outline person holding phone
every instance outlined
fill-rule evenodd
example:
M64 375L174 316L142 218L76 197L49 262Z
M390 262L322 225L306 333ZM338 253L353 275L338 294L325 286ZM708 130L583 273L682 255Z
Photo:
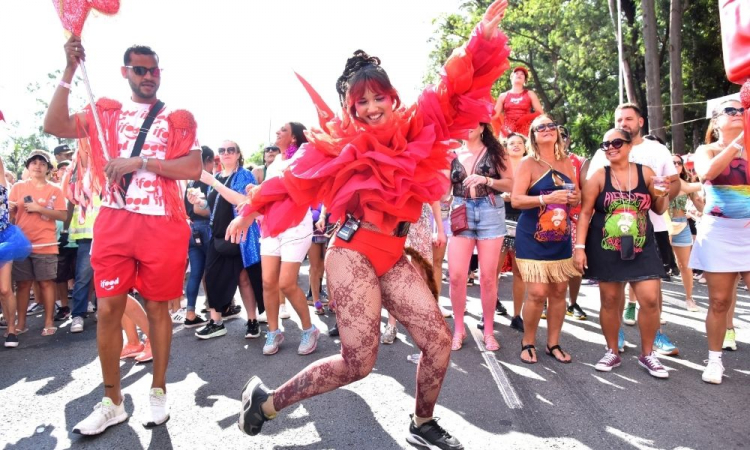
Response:
M586 278L599 281L601 303L600 320L607 347L605 355L594 367L599 371L610 371L621 364L618 345L618 333L621 317L619 312L624 301L623 287L628 281L636 292L640 310L638 323L641 333L642 351L638 361L653 377L668 378L668 373L659 361L653 349L655 336L659 326L659 281L664 274L664 268L658 254L651 221L647 215L650 210L662 215L668 206L668 181L661 179L662 185L657 188L658 180L650 166L629 162L633 139L631 133L621 128L615 128L605 134L601 147L610 164L595 171L585 184L582 195L582 208L578 224L574 256L576 267Z

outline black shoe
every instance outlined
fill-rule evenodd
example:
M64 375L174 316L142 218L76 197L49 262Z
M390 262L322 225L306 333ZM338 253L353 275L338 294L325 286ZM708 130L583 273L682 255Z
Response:
M328 334L331 337L338 337L339 335L339 331L336 323L334 326L329 329Z
M517 330L521 332L524 332L524 324L523 320L520 315L512 318L510 325L511 328Z
M580 320L585 320L587 319L587 315L577 303L568 306L566 313L567 316L572 316L577 319Z
M410 421L409 434L406 439L410 443L423 447L431 449L454 450L464 450L463 445L454 437L453 437L437 423L437 419L433 419L419 427L416 427L413 421L413 415L409 415L412 419Z
M222 312L222 319L225 320L229 320L234 318L239 315L242 309L241 306L237 305L230 305L226 310Z
M668 274L665 275L660 278L665 282L672 282L672 277Z
M18 338L16 334L9 334L6 338L4 346L7 348L13 348L17 347L19 343Z
M245 339L251 339L258 338L260 335L260 328L259 323L256 319L252 319L247 321L246 326L246 330Z
M483 314L480 318L480 319L476 326L478 330L484 330L485 326L484 325L484 319Z
M502 304L499 299L498 301L497 299L496 307L495 309L496 313L503 316L508 314L507 310Z
M62 321L67 320L69 316L70 318L71 312L70 307L66 306L62 306L58 308L56 313L54 317L54 321Z
M243 388L241 395L241 409L238 419L238 425L241 431L252 436L257 435L261 430L264 422L273 418L268 418L263 414L261 406L268 398L272 391L267 388L257 376L253 376L246 384Z
M226 335L227 331L223 323L221 325L217 325L213 320L209 320L208 324L204 327L195 332L195 336L199 338L204 340L222 336Z
M185 328L193 328L202 326L206 325L207 321L197 314L195 318L191 320L186 318L183 324Z

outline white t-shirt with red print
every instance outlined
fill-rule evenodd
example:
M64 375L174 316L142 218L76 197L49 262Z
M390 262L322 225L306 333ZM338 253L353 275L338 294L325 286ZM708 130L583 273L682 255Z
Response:
M127 191L125 209L132 212L147 215L161 216L166 214L161 189L156 187L156 174L138 169L134 174ZM118 137L119 157L129 158L141 127L147 116L152 105L139 103L129 100L123 103L118 126ZM155 119L147 135L141 151L140 156L153 159L165 160L167 147L168 127L167 118L173 110L166 105ZM101 206L120 209L112 197L105 193ZM196 138L191 150L200 150L200 146ZM180 189L184 191L185 184L178 182Z

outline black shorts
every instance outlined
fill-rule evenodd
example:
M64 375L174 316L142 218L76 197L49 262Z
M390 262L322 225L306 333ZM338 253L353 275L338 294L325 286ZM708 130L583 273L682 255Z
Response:
M59 249L59 253L57 256L57 276L55 280L56 283L64 283L75 278L76 259L77 253L77 248L72 248L64 247Z

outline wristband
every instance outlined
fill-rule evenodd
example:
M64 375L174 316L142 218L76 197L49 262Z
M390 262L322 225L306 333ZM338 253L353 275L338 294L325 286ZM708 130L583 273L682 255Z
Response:
M211 185L211 186L213 189L217 189L217 187L220 183L219 184L218 180L214 179L214 180Z
M539 200L541 206L546 206L546 204L543 198L543 195L541 194L538 196Z
M62 80L60 80L58 84L59 87L61 87L65 88L69 90L71 90L71 84L68 83Z
M148 158L142 156L141 158L142 160L141 170L144 171L148 170L146 169L148 160Z
M575 244L575 249L585 249L585 244Z

